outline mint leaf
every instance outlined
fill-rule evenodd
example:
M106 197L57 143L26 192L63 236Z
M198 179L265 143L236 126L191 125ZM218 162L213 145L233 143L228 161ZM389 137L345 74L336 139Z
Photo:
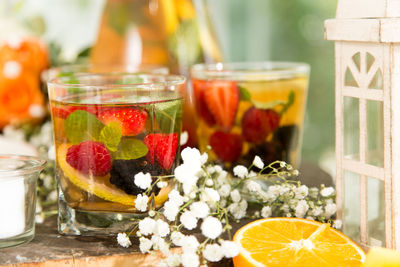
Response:
M89 140L93 140L97 141L99 138L100 132L104 125L97 119L95 115L83 110L76 110L68 116L64 123L65 131L66 135L70 142L74 144L78 144L84 141Z
M182 115L183 111L182 112L183 99L168 101L154 104L154 111L155 117L161 131L161 132L165 133L180 132L181 128Z
M285 102L280 100L277 100L273 101L265 102L253 101L253 104L256 108L261 109L271 109L279 105L283 105L287 103Z
M112 122L108 124L100 131L99 141L105 144L107 148L111 151L115 152L116 151L121 140L122 135L122 131L120 125L116 122Z
M241 86L238 86L240 93L240 99L244 101L251 101L251 93L245 88Z
M114 158L117 159L127 160L140 158L144 156L148 153L148 149L146 145L141 141L137 139L130 138L128 139L122 139L119 145L119 150L115 153Z
M281 115L285 113L293 104L295 100L295 93L293 89L292 92L291 90L288 97L288 101L285 104L280 113Z

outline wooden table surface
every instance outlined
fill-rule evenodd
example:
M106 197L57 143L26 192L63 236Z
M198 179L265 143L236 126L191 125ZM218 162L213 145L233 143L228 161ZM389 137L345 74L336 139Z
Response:
M0 249L0 265L5 266L32 267L97 266L107 267L116 266L120 267L131 266L144 267L156 266L162 257L161 254L141 254L138 247L138 241L132 238L133 244L130 248L123 248L118 245L115 238L107 237L91 237L65 236L57 234L56 220L56 216L52 216L46 220L43 224L36 224L36 236L31 242L15 247ZM314 186L323 183L328 186L332 184L332 178L316 166L309 163L303 163L300 169L301 174L300 178L305 185ZM224 260L226 261L215 264L213 266L232 266L231 260ZM235 230L249 221L242 221L241 223L233 226Z

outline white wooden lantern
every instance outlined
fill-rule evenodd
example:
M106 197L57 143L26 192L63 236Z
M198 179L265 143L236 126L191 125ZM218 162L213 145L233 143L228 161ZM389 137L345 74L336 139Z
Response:
M400 0L339 0L336 17L325 22L325 31L326 39L335 41L336 109L336 144L337 174L336 178L338 217L343 220L343 231L363 246L384 246L400 250Z

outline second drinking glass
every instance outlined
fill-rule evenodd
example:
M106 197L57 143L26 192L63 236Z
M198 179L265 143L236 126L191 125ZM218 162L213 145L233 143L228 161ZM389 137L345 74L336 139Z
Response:
M73 85L69 77L62 77L52 80L48 84L55 138L56 154L56 173L59 184L59 208L58 229L60 233L80 235L113 234L128 230L132 225L123 220L140 216L141 212L134 207L137 195L145 192L134 179L137 173L150 173L155 181L155 177L171 174L179 159L179 142L181 129L183 96L185 78L181 76L140 74L83 74L74 76ZM167 199L171 185L161 188L151 187L149 204L157 208Z

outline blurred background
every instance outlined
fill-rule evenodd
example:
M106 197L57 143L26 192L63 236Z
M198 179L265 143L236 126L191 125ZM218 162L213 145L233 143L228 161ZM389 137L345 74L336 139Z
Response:
M303 159L317 163L325 170L334 176L334 78L333 43L324 40L324 30L323 23L325 19L334 17L336 5L336 1L331 0L321 1L305 0L287 1L265 0L207 0L203 0L206 4L215 33L216 39L220 42L222 54L225 61L260 61L264 60L295 61L305 62L311 64L311 78L310 82L302 154ZM105 4L105 0L1 0L0 5L0 38L12 32L32 32L46 42L49 46L53 65L68 62L75 62L79 55L84 54L95 44L100 24L103 8ZM121 15L116 17L123 22L125 16ZM194 4L200 0L193 0Z

